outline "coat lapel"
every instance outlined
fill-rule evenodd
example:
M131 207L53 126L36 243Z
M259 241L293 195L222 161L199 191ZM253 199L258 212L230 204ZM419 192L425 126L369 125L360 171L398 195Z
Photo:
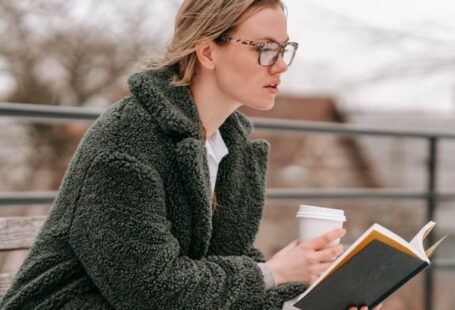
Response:
M251 142L247 141L247 136L251 130L249 121L239 113L234 113L221 128L221 132L229 150L229 154L223 159L219 167L216 186L217 198L220 206L216 209L212 218L213 224L212 237L210 243L209 254L226 255L242 255L247 251L246 247L252 245L258 230L262 215L265 193L265 189L267 162L269 151L269 145L266 141L260 140ZM245 123L246 127L241 125Z
M191 240L189 251L189 256L193 258L202 258L207 253L212 232L211 211L211 205L210 201L211 191L209 181L209 173L207 163L205 145L199 140L189 138L177 143L176 152L176 159L177 163L188 200L192 208L192 221L191 225L192 229Z

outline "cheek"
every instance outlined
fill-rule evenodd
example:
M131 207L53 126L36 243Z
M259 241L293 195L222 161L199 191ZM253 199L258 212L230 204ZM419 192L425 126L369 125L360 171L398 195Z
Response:
M226 57L226 60L220 68L218 78L221 90L232 98L245 104L258 96L262 86L264 73L264 68L258 65L257 61L257 57L251 57L255 55L245 55L241 58L237 57Z

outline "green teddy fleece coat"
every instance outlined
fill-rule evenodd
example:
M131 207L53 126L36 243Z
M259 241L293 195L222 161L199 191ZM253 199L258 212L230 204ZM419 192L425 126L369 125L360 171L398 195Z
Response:
M230 152L220 164L216 186L217 197L221 206L212 212L211 193L205 145L201 135L200 119L187 87L171 87L172 70L138 72L128 80L133 95L114 104L94 123L84 136L69 166L50 214L11 287L0 304L0 308L5 310L16 309L280 309L283 302L296 296L304 290L304 286L298 283L282 285L266 291L262 274L257 264L264 261L264 257L253 245L261 218L264 201L267 159L269 146L265 141L247 141L252 125L240 112L234 112L219 129Z

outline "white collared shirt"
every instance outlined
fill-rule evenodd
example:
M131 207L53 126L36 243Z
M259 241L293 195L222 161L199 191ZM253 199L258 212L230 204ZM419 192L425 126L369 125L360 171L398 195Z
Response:
M219 130L217 129L215 133L206 140L205 145L207 152L208 165L210 174L210 182L212 193L214 192L217 176L219 164L225 155L226 156L228 154L228 150L226 146Z

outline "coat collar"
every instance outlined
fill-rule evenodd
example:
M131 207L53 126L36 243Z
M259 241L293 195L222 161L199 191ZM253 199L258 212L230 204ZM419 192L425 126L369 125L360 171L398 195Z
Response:
M159 122L159 125L163 131L172 136L183 138L191 138L202 140L200 121L199 116L188 87L180 86L174 86L170 84L175 73L171 67L159 70L152 70L140 72L132 75L128 80L131 92ZM223 133L223 138L229 139L233 136L239 135L245 140L251 132L253 127L250 121L243 115L237 111L229 116L219 130Z

